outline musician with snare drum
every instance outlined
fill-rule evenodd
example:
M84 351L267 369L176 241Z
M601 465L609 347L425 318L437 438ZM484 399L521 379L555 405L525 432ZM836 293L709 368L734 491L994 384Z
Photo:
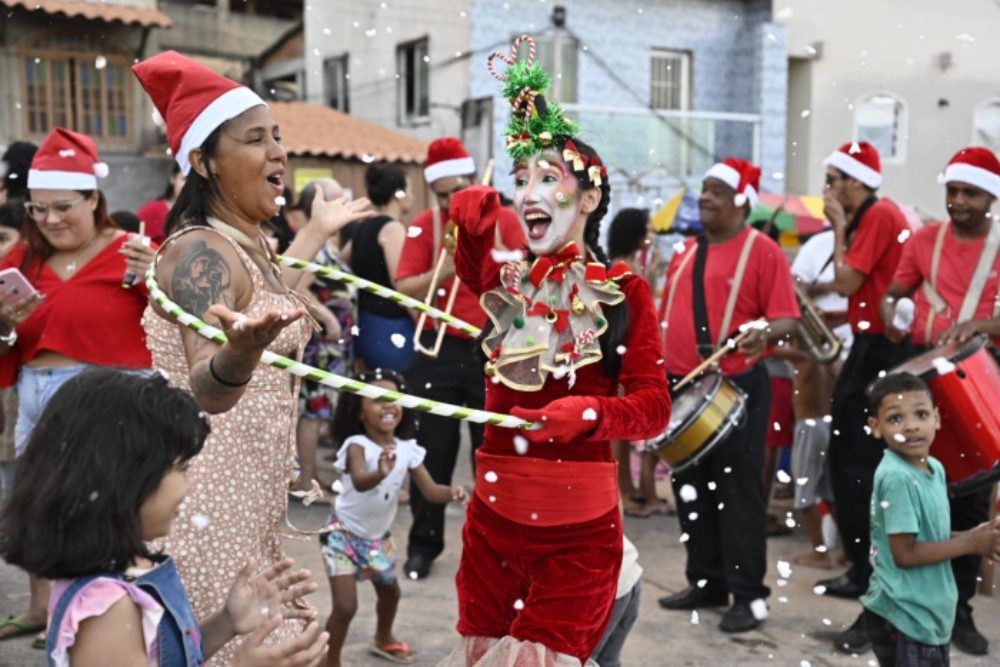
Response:
M911 297L915 305L910 333L913 344L922 355L900 366L927 381L939 406L942 424L930 452L944 463L949 482L959 482L979 470L991 467L1000 456L1000 422L994 402L1000 394L1000 373L984 346L996 353L1000 334L1000 224L991 214L991 208L1000 194L1000 161L989 149L974 147L959 150L944 170L948 221L930 224L917 231L906 245L896 273L880 308L888 337L901 341L906 334L896 316L897 304ZM988 652L988 641L975 627L969 602L976 592L980 558L967 556L951 561L959 593L952 641L961 651L980 656ZM951 498L952 530L970 529L989 518L990 485L972 493Z
M437 201L411 221L395 277L397 290L412 297L428 300L442 310L451 312L462 320L480 328L487 322L476 294L456 279L453 260L455 225L449 224L448 213L452 195L470 185L476 170L473 159L457 138L446 137L432 141L423 173ZM440 325L433 319L423 318L423 326L414 342L417 350L404 374L414 394L433 400L482 409L484 401L484 378L474 339L461 331ZM411 508L413 519L408 541L408 556L403 570L410 578L423 578L428 574L432 562L444 549L444 505L427 503L415 485L411 484ZM460 440L460 421L427 413L420 417L416 441L428 451L424 463L436 483L450 484L457 458ZM510 250L522 250L526 243L517 215L511 209L502 208L497 226L499 244ZM483 426L467 422L473 450L482 442Z
M704 375L676 393L671 425L659 446L661 456L672 463L673 485L682 530L688 537L686 575L689 586L679 593L659 599L660 605L670 610L729 605L730 593L734 603L723 617L720 627L725 632L744 632L756 628L767 614L764 600L771 591L763 584L766 570L765 506L762 473L770 396L768 374L759 362L770 346L794 333L799 314L788 264L778 244L745 224L748 213L758 198L760 168L743 160L728 158L707 171L698 203L704 234L689 241L671 260L663 309L664 349L669 374L675 381L698 367L717 347L722 354L717 370ZM756 321L764 325L745 328L735 349L729 350L726 342L744 325ZM712 403L700 416L708 418L692 425L689 418L702 400ZM711 445L697 449L696 436L711 431Z

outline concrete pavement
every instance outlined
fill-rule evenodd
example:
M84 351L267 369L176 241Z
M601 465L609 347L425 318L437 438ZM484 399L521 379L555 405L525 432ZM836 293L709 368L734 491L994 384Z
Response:
M644 589L639 618L625 645L623 664L630 667L754 665L777 665L799 667L876 665L873 654L846 656L833 652L830 638L852 621L861 608L857 603L813 594L815 581L831 574L795 566L783 586L778 580L777 563L805 550L807 543L800 530L793 536L770 539L768 549L770 600L770 617L759 630L735 636L722 633L717 627L723 610L703 610L694 618L690 612L667 612L658 607L656 598L683 589L685 556L676 517L657 516L646 519L626 518L625 530L639 550ZM401 577L403 596L394 632L415 650L418 665L433 665L451 650L458 639L453 627L458 619L453 581L460 555L460 531L464 516L463 508L452 505L447 508L447 548L426 580L412 582ZM345 665L390 665L366 652L375 626L373 591L367 583L359 587L359 610L350 630L344 655ZM981 630L992 640L994 655L976 659L952 650L952 663L957 667L996 665L1000 654L1000 598L979 596L974 601L976 620ZM6 564L0 563L0 616L18 611L26 599L27 578ZM28 638L0 642L0 665L7 667L28 667L45 664L42 652L31 650ZM323 580L323 572L316 537L286 540L288 553ZM322 526L327 509L315 505L307 509L297 505L292 508L292 520L301 528ZM410 519L408 507L401 507L393 528L401 554L405 552L405 542ZM312 599L324 617L330 610L330 595L325 585ZM468 484L472 480L467 458L463 456L456 480Z

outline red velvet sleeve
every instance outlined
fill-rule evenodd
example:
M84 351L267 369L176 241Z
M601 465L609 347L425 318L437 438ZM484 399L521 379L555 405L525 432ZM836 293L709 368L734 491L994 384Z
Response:
M629 323L619 380L625 392L623 397L611 396L597 397L600 403L600 422L591 439L598 440L631 440L657 437L665 431L669 420L671 403L664 362L661 355L657 313L648 283L641 278L633 277L624 281L622 286L629 312Z
M463 229L458 235L456 251L454 258L457 276L473 293L480 295L500 285L499 271L500 265L493 259L491 252L494 247L495 229L495 224L482 234L475 235Z

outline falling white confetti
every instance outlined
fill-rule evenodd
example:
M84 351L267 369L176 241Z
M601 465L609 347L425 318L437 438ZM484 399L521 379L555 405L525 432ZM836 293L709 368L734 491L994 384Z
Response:
M687 503L694 502L697 498L697 491L693 485L688 484L684 484L679 491L679 495L682 501Z
M197 530L203 530L210 525L211 521L208 517L202 514L196 514L191 518L192 523Z
M274 202L276 206L282 207L286 205L286 200L284 196L279 195L275 197Z
M818 585L814 586L813 591L815 595L824 595L826 592L826 586L822 585Z
M707 486L708 490L712 491L716 491L717 485L714 481L708 481Z
M697 610L692 610L690 621L692 625L697 625L701 622L700 621L699 615Z
M247 316L240 314L236 319L233 325L233 329L236 331L242 331L246 328Z
M790 475L785 471L779 469L776 474L777 480L782 484L786 484L790 483L791 479Z
M792 571L791 565L788 561L782 560L777 560L777 571L780 577L787 579L791 577Z
M596 411L592 408L587 408L582 415L582 419L585 421L596 421L598 416Z
M827 626L833 625L831 620L827 618L823 618L822 621L823 624Z
M802 486L806 485L809 481L809 477L801 477L796 479L796 483L798 486Z
M893 439L897 442L901 443L905 443L906 441L906 436L902 434L898 433L897 433L893 435Z
M727 465L724 469L724 473L729 474L732 472L732 467L728 466Z
M794 529L797 525L796 520L792 517L790 516L786 518L785 523L788 528Z
M780 596L779 598L778 596L778 601L783 604L787 604L789 599L785 596Z
M416 571L412 571L408 573L408 575L410 579L415 581L417 580L419 575Z
M524 253L519 250L505 250L494 248L491 252L491 256L494 261L501 264L509 262L520 262L524 257Z
M804 660L800 661L800 667L812 667L810 662L807 660Z
M94 502L98 499L99 495L98 491L95 490L90 493L88 498L90 502Z
M901 231L897 237L897 241L900 243L904 243L908 240L912 233L910 229L905 229Z
M811 110L807 109L804 109L800 114L801 118L806 119L804 118L808 118L811 114Z
M682 533L679 538L680 543L686 543L690 538L690 536L686 533Z
M423 232L423 228L415 226L410 226L407 230L407 236L410 238L416 238L420 236Z
M95 60L94 68L98 70L102 70L105 69L107 65L107 61L106 57L102 55L98 55Z
M515 435L513 438L513 443L517 454L522 455L526 454L528 450L529 442L527 439L519 435Z
M887 509L890 505L890 502L887 500L881 500L880 505L883 509Z
M402 334L398 333L393 333L390 337L391 342L397 349L401 349L405 347L407 341L406 337Z
M623 355L625 354L627 350L626 346L622 345L618 345L620 346L617 346L616 351L619 355Z
M762 621L768 617L768 608L766 602L762 599L759 598L752 601L750 605L752 614L757 621Z
M519 611L524 609L524 603L522 599L516 599L513 605L514 609Z
M340 479L336 479L331 485L332 492L336 494L340 494L343 490L343 485Z
M955 369L955 364L946 358L938 356L932 360L932 365L939 375L945 375L954 371Z
M483 475L486 482L495 483L498 479L498 474L494 471L488 471Z
M693 511L688 514L688 519L691 521L696 521L698 517L698 513Z
M778 432L782 431L780 422L775 421L774 423L773 421L773 431Z
M866 331L867 330L871 327L871 323L867 320L863 320L858 322L858 329L862 331Z
M707 584L707 579L699 579L696 584L698 588L704 588Z

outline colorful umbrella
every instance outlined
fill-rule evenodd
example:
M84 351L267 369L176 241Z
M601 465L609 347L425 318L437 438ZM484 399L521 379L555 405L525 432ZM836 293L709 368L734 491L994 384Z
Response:
M698 192L690 188L683 188L658 211L651 216L653 232L663 234L670 232L686 234L701 232L702 228L700 221L698 205Z

